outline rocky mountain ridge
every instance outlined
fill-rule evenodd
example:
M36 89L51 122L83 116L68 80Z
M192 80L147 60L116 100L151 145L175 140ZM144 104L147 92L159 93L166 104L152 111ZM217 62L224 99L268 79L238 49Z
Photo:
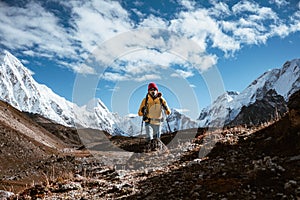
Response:
M115 113L111 113L100 99L93 99L85 105L80 107L77 105L54 93L51 89L44 85L37 83L33 78L30 71L14 56L9 51L4 51L4 55L3 62L0 67L1 71L0 76L0 99L10 104L21 111L38 114L54 121L55 122L66 126L80 128L90 128L102 130L114 135L122 135L131 136L140 134L140 130L141 118L137 116L134 120L132 117L122 117ZM174 129L179 130L189 128L192 126L197 126L194 122L176 111L172 117L172 123L174 123ZM163 130L167 130L167 126L165 125ZM184 118L184 122L180 121ZM188 120L192 123L187 123Z
M279 69L269 70L255 80L243 91L239 93L226 93L222 95L208 107L203 109L199 117L199 124L201 127L210 126L223 127L221 126L233 124L236 125L238 124L255 125L266 122L271 118L282 115L287 111L287 101L292 94L300 88L300 59L293 59L295 60L288 61ZM249 110L256 114L255 116L251 115L249 116Z
M43 169L50 165L59 166L64 170L71 169L72 174L55 177L48 174L48 179L38 182L16 194L12 193L5 193L9 199L75 199L207 199L298 199L300 195L300 170L299 166L300 156L300 132L300 91L292 95L288 103L288 111L281 119L263 126L248 128L239 126L226 129L201 131L191 143L189 148L178 158L163 166L158 162L151 162L153 168L130 169L131 165L141 162L147 163L156 159L164 160L175 152L170 146L170 152L152 152L132 157L128 164L129 170L124 165L117 168L108 167L93 157L51 157L35 164ZM205 157L199 158L199 152L204 148L208 148L205 138L208 136L217 136L218 141L214 147ZM122 141L119 137L118 140L123 146L132 145L128 137ZM140 142L136 140L136 146Z

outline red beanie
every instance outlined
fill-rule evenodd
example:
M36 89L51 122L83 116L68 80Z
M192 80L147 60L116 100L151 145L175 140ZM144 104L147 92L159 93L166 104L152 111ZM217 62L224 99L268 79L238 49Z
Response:
M157 86L154 82L150 82L152 83L149 83L148 88L148 92L151 88L155 88L158 92L158 87Z

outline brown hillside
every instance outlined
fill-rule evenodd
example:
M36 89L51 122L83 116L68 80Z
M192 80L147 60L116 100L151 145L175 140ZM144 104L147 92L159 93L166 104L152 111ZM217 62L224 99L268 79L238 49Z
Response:
M68 140L62 140L53 133L61 129L65 130L67 132L68 127L63 127L52 123L52 133L35 121L27 115L21 112L4 102L0 101L0 179L0 190L7 190L18 191L28 185L45 179L45 174L53 170L62 163L56 163L57 159L65 154L65 152L70 152L70 147L74 145ZM55 131L54 127L61 127ZM71 129L70 133L75 134ZM77 140L74 144L78 144Z
M291 97L288 104L289 110L288 114L274 123L249 129L245 127L234 127L229 129L199 130L191 130L179 131L170 137L180 136L174 144L183 144L173 146L167 151L155 151L147 153L140 153L141 140L136 138L110 137L112 143L128 151L138 152L128 160L127 165L120 165L118 169L108 167L93 157L84 157L79 163L77 157L62 157L55 155L46 159L47 154L40 148L34 152L41 157L40 161L33 160L31 165L27 164L27 170L40 168L52 177L48 166L53 166L55 172L62 171L73 173L68 177L63 177L45 185L34 185L21 193L13 199L115 199L299 199L300 195L300 102L300 91ZM85 141L96 145L100 144L103 151L109 145L100 140L99 134L93 130L87 130L84 134L89 133ZM18 166L8 177L19 180L18 173L22 167ZM218 141L211 150L207 144L212 140L205 140L208 136ZM203 157L199 158L199 151L208 149L208 154ZM166 143L172 143L166 134L162 139ZM184 147L185 151L177 157L178 149ZM108 153L104 159L114 159L113 155ZM34 175L32 172L27 178L33 179ZM196 138L190 141L192 135L196 134ZM95 141L95 135L99 137L99 141ZM186 142L190 144L185 146Z

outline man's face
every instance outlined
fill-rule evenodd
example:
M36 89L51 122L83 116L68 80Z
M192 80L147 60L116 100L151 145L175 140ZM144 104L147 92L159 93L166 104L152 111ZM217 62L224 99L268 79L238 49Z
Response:
M149 92L152 97L156 97L157 96L157 92L158 92L155 88L151 88L149 91Z

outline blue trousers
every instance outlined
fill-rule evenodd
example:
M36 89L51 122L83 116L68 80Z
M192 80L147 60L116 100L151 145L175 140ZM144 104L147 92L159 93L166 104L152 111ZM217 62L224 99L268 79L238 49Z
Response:
M151 124L147 122L145 124L146 133L148 137L147 140L148 141L149 141L156 138L160 138L161 136L161 125L157 125Z

